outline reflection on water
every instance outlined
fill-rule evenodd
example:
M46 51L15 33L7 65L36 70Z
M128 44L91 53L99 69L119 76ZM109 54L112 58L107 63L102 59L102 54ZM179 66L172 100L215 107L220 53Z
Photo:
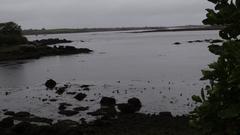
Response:
M81 105L90 106L92 111L98 107L97 103L102 96L114 96L120 102L125 102L127 98L135 96L140 98L144 105L142 112L147 112L171 111L175 114L182 114L186 113L194 107L189 99L193 94L197 94L204 84L198 80L201 76L201 69L206 68L208 64L214 60L214 56L208 52L207 43L186 43L190 40L217 39L217 31L202 31L200 32L175 32L153 33L146 33L138 34L113 32L95 33L67 34L40 36L28 36L30 40L46 38L64 38L75 41L67 45L73 45L77 47L86 47L94 50L94 54L86 55L56 56L43 58L34 60L16 61L0 63L0 102L3 104L0 109L19 110L30 111L37 114L55 118L60 116L56 115L58 102L70 102L76 106ZM45 90L43 83L50 78L55 79L61 85L69 82L72 86L68 91L78 91L78 85L85 84L92 84L91 90L87 92L88 97L87 101L79 103L66 94L59 97L59 101L55 103L42 103L40 99L47 95L57 96L54 92ZM182 42L183 44L177 46L172 44L175 42ZM11 92L11 95L5 96L6 91ZM38 97L33 99L29 97ZM80 115L86 116L84 113Z

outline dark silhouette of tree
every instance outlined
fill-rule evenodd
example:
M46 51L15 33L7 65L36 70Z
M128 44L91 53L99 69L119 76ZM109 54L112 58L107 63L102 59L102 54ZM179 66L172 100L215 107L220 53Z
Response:
M14 45L23 44L27 43L27 39L22 35L22 31L21 27L17 24L13 22L9 22L5 23L0 23L0 45Z

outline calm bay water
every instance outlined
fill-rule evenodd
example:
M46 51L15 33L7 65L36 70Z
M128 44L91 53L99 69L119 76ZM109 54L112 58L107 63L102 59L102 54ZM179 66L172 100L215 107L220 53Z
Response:
M72 45L78 47L85 47L94 50L94 53L86 55L75 55L44 57L39 59L18 61L4 62L0 63L0 109L8 109L14 111L29 111L37 115L58 119L65 119L61 115L57 114L58 110L58 103L65 102L71 103L73 106L90 106L90 111L82 112L78 115L70 118L75 119L81 117L87 117L86 112L95 110L100 107L98 103L102 96L108 96L115 97L119 103L126 102L129 97L137 97L141 99L143 106L141 112L150 113L156 113L162 111L170 111L174 114L186 114L195 107L190 98L194 94L199 94L200 89L207 83L199 81L202 69L207 68L208 64L215 60L215 56L208 52L207 43L188 43L189 40L195 40L214 39L218 38L217 31L200 31L198 32L174 32L152 33L141 33L137 34L120 32L105 32L91 33L69 34L30 36L27 36L29 40L43 39L48 38L64 38L75 41L72 43L62 45ZM91 84L90 91L83 91L88 95L85 101L80 102L72 98L72 96L64 94L59 96L52 91L47 91L44 86L45 81L50 78L56 80L59 86L66 84L72 85L67 91L78 91L82 84ZM50 98L57 98L58 102L42 102L42 98ZM183 43L179 45L173 45L174 41ZM11 92L6 96L6 92Z

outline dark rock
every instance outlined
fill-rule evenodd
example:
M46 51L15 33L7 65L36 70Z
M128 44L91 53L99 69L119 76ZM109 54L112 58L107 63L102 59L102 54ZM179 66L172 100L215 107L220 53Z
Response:
M126 114L135 113L141 109L142 105L139 99L137 98L132 98L128 100L128 103L118 104L118 108L122 114L123 113Z
M52 121L54 120L51 119L34 116L30 116L32 117L13 117L13 120L21 121L22 122L34 122L41 123L52 124Z
M109 107L117 105L116 104L116 100L114 98L108 97L102 97L101 102L100 100L100 105L103 106L109 106Z
M172 114L170 113L172 112L161 112L160 111L159 116L164 119L169 119L173 118Z
M4 118L0 123L0 127L3 128L11 128L14 124L14 123L13 119L8 117L9 118Z
M66 106L73 106L71 104L65 103L60 103L58 109L60 110L64 110L68 107Z
M56 93L60 95L61 95L66 91L67 87L60 87L59 89L58 87Z
M81 101L85 98L86 98L87 95L83 93L78 93L80 94L77 94L74 98L80 101Z
M91 86L89 85L83 85L79 87L83 88L87 88Z
M75 92L68 92L65 94L71 95L75 95L77 93Z
M69 116L71 116L75 115L79 113L78 111L70 110L60 110L58 113L62 115Z
M9 111L6 109L1 110L4 112Z
M48 101L55 102L58 100L56 99L51 99Z
M50 79L46 81L45 86L50 89L52 89L56 86L56 82L54 80Z
M201 40L197 40L194 42L204 42Z
M101 116L108 117L112 117L116 116L117 112L115 108L116 107L103 107L93 112L89 112L86 114L93 116Z
M71 43L72 41L64 39L62 39L54 38L55 39L52 38L48 39L37 40L30 42L31 44L38 45L52 45L62 43Z
M89 107L76 107L72 109L75 111L85 111L89 109Z
M5 94L7 97L10 93L11 92L5 92Z
M82 89L85 91L89 91L91 89L87 87Z
M128 100L128 104L129 104L133 105L136 109L137 110L139 111L142 106L141 101L137 98L132 98Z
M30 117L31 114L28 112L19 112L15 114L14 117Z
M125 114L129 114L134 113L136 112L136 108L132 105L127 103L121 103L123 104L118 104L117 106L121 113Z
M55 125L55 126L59 126L62 127L63 125L63 128L67 126L73 127L77 127L79 124L78 122L70 120L62 120L58 121Z
M4 115L8 115L12 116L15 115L15 112L11 111L8 111L4 113Z
M34 117L30 119L30 122L39 122L43 123L52 124L53 120L51 119L39 117Z
M22 122L14 126L12 130L16 133L19 134L23 134L28 131L29 131L30 128L31 130L32 125L28 122Z
M217 39L213 40L209 43L219 43L223 42L223 40Z
M178 42L175 42L174 45L180 45L182 43Z

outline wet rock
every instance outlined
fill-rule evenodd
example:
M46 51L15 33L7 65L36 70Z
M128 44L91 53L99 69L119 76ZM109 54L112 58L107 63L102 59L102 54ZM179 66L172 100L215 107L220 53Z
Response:
M83 85L79 87L83 88L87 88L91 86L89 85Z
M48 89L52 89L56 86L56 82L54 80L50 79L46 81L45 85Z
M85 111L89 109L89 107L76 107L72 109L75 111Z
M66 106L73 106L71 104L65 103L60 103L58 109L60 110L64 110L68 107Z
M116 109L114 108L116 107L103 107L93 112L89 112L86 114L93 116L100 116L109 117L107 118L115 117L117 113Z
M170 113L172 112L161 112L160 111L159 116L164 119L169 119L173 118L172 114Z
M15 114L14 117L30 117L31 114L28 112L19 112Z
M62 120L58 121L55 125L56 126L63 126L63 128L67 126L74 127L76 127L80 124L78 122L70 120Z
M55 102L58 100L56 99L51 99L48 101Z
M132 98L128 100L128 103L118 104L118 106L117 106L121 113L126 114L135 113L141 109L142 105L139 99L137 98Z
M31 43L35 45L52 45L62 43L71 43L72 41L64 39L54 38L50 38L48 39L36 40L29 43Z
M136 108L132 105L127 103L121 103L123 104L118 104L117 106L121 113L125 114L129 114L134 113L136 112Z
M13 119L8 117L9 118L5 118L1 121L0 122L0 127L3 128L11 128L14 124L14 123Z
M61 95L66 91L67 87L63 86L65 87L61 87L57 88L57 89L56 93L60 95Z
M85 98L86 98L87 95L83 93L78 93L80 94L77 94L74 98L80 101L81 101Z
M62 115L69 116L71 116L75 115L79 113L78 111L70 110L60 110L58 113Z
M82 91L89 91L91 89L87 87L82 89L84 90Z
M68 92L65 94L71 95L75 95L77 93L75 92Z
M100 105L103 106L108 106L109 107L117 105L116 104L116 100L114 98L108 97L102 97L101 102L100 100Z
M197 42L200 43L204 41L202 40L196 40L193 42Z
M5 92L5 94L7 97L10 93L11 92Z
M22 122L18 124L13 127L12 130L17 134L23 134L28 131L29 131L30 128L31 130L32 125L28 122Z
M12 116L15 115L15 112L11 111L8 111L4 113L4 115L8 115Z
M137 98L132 98L128 100L128 104L129 104L133 105L136 109L138 112L142 106L141 101Z
M43 102L47 101L47 99L42 99L42 103Z
M13 117L13 120L15 120L23 122L35 122L39 123L52 124L53 119L52 121L52 119L44 118L31 115L33 116L29 117Z
M174 45L180 45L182 43L178 42L175 42Z
M223 40L217 39L213 40L209 43L219 43L223 42Z

